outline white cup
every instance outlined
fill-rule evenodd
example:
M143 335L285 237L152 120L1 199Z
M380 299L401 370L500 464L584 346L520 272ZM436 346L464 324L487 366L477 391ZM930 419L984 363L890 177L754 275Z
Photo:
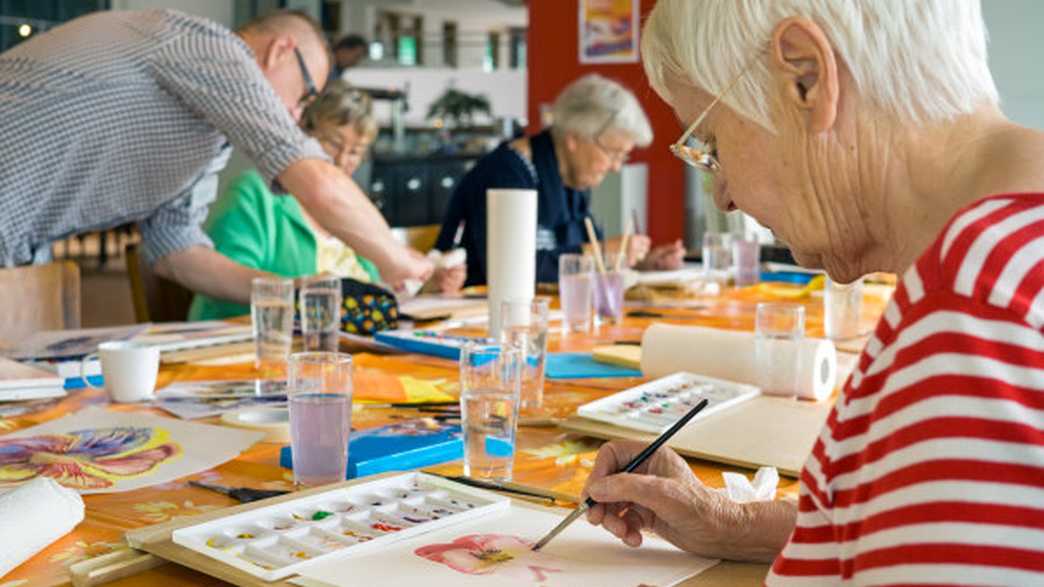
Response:
M132 403L152 400L158 374L160 353L158 348L127 341L109 341L99 344L98 353L93 353L85 357L81 363L81 376L88 385L96 388L83 373L85 364L95 357L100 358L104 386L113 402Z

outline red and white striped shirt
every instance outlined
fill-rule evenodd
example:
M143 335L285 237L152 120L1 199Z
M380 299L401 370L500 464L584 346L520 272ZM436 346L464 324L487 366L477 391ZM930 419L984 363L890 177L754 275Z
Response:
M955 584L1044 585L1044 193L992 196L958 212L937 240L905 274L816 443L802 473L796 530L773 566L767 582L772 585L840 583L877 584Z

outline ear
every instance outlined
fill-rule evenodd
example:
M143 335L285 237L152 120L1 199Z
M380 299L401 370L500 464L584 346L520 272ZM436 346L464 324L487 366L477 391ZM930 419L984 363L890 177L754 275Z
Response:
M836 121L840 91L836 55L825 33L815 22L804 18L790 17L778 23L773 32L771 52L773 64L783 78L785 86L785 99L808 116L809 129L814 133L820 133L830 129Z
M270 38L265 48L263 56L261 61L264 69L271 69L292 54L293 49L296 45L293 37L286 35L277 35Z

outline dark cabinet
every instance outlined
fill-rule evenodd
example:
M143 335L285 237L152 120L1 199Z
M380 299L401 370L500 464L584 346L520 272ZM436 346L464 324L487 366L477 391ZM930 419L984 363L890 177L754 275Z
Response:
M448 156L421 158L391 157L378 157L374 159L369 188L369 195L391 225L404 227L437 224L441 223L450 199L460 180L474 163L477 158L473 155L464 157Z

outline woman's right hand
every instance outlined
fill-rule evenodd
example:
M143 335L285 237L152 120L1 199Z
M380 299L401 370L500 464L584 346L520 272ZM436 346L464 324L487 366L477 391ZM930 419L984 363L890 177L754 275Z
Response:
M381 278L387 283L399 288L408 280L413 280L419 283L427 281L431 276L434 270L434 264L422 254L412 248L402 247L402 254L395 257L393 266L386 268L380 266Z
M762 523L774 523L774 520L761 520L758 514L761 508L751 508L732 501L723 493L704 486L681 457L669 448L661 448L632 474L617 473L646 445L630 442L614 441L604 445L599 452L592 472L582 493L582 500L590 496L598 503L589 510L587 517L592 524L602 526L631 547L641 546L643 529L651 530L680 549L699 555L717 558L770 561L782 547L782 543L764 546L756 535L767 528L756 527Z

